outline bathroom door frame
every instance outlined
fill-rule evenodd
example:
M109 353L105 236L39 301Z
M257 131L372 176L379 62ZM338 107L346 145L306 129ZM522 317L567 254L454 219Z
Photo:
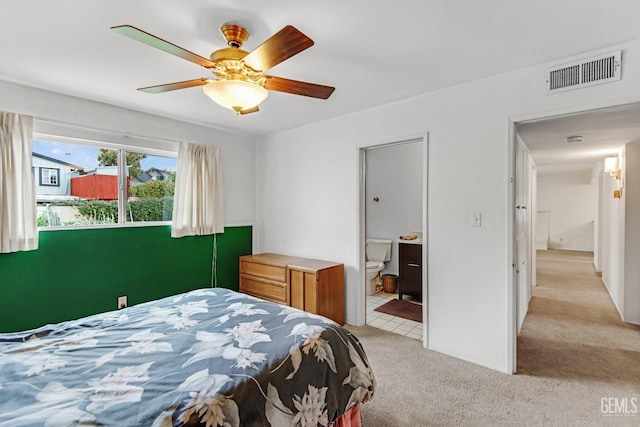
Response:
M356 230L357 258L356 290L350 294L355 295L356 311L355 309L356 325L364 325L366 321L366 291L365 284L366 266L365 242L366 234L366 195L365 191L366 173L366 150L383 147L422 141L423 145L422 192L422 229L423 233L422 256L422 288L423 332L423 347L428 348L429 313L428 306L428 279L430 270L428 263L429 238L428 227L428 175L429 133L426 131L421 133L363 143L356 146L357 177L356 178L359 197L357 201L357 226Z

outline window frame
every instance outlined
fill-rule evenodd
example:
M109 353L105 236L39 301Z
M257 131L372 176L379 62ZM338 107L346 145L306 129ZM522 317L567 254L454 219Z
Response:
M69 144L114 150L117 150L118 168L118 219L117 223L111 224L93 224L58 226L46 226L38 227L38 231L49 231L83 229L125 228L130 227L146 227L171 225L172 220L162 221L127 221L126 213L127 205L127 190L124 184L127 176L126 157L126 152L134 152L154 156L178 159L178 142L175 143L175 151L171 150L149 148L151 147L116 143L106 141L100 138L90 139L70 137L39 132L33 132L32 140L38 140L48 142L58 142ZM124 139L131 138L126 135L122 135ZM166 143L168 141L159 139L161 141ZM155 138L146 138L153 141ZM58 184L59 182L59 169L58 171Z
M60 187L60 168L44 167L40 166L42 167L38 167L39 169L39 185L45 187ZM47 183L44 182L43 175L45 171L55 171L55 179L56 183L55 184ZM50 179L52 175L49 175L49 179Z

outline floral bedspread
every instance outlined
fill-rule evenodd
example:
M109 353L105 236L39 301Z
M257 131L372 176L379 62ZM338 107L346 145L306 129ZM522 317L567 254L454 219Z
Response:
M19 333L0 334L0 426L34 425L57 426L80 425L131 426L327 426L351 407L372 397L374 390L373 374L358 339L328 319L224 289L202 289L115 311Z

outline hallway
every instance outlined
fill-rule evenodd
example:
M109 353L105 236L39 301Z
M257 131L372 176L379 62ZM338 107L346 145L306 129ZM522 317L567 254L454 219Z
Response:
M518 339L518 353L517 370L519 375L552 378L567 381L578 381L586 386L583 396L566 396L570 400L593 400L593 411L599 411L601 399L610 397L635 399L640 413L640 326L623 323L600 278L596 276L591 253L571 251L550 250L537 252L537 285L533 290L528 312Z

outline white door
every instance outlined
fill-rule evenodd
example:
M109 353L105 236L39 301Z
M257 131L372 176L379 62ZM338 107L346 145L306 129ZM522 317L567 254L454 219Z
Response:
M531 251L529 240L530 224L529 206L530 198L530 176L531 164L528 150L522 141L518 139L516 149L516 189L515 193L516 213L516 254L515 259L516 263L515 268L517 281L516 292L517 308L516 306L517 330L520 330L527 312L530 295L530 282L531 276L529 270L529 262Z

